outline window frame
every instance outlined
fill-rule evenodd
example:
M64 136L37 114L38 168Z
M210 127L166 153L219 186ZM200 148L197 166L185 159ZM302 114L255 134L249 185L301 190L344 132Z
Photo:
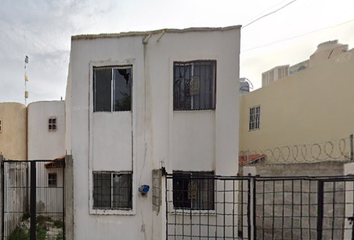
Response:
M173 73L172 78L173 85L172 90L173 97L172 100L173 107L173 111L198 111L215 110L217 103L216 104L217 96L217 59L198 59L196 60L192 60L186 61L180 60L176 60L172 62ZM191 96L185 96L185 98L190 98L191 104L191 108L186 108L186 103L182 106L178 106L179 104L175 102L176 92L176 83L175 85L177 75L176 74L176 67L180 66L184 67L190 65L191 65L190 82L193 77L199 76L201 75L195 75L194 72L195 65L200 65L203 63L208 63L212 64L212 76L211 74L212 79L210 81L213 88L212 92L209 89L209 94L211 94L208 107L200 108L202 107L197 108L193 106L193 102L194 98ZM199 77L199 88L201 88L201 80ZM200 101L201 95L199 95L199 105ZM184 78L184 82L189 79ZM206 89L205 90L204 94L207 94ZM186 82L185 85L189 85ZM206 98L204 95L204 99Z
M3 127L3 123L2 125L3 122L1 118L0 120L0 133L2 133Z
M50 172L49 174L48 172L48 187L51 188L56 188L58 183L57 174L57 173ZM56 177L55 178L55 179L50 177L51 175ZM49 182L54 181L55 181L55 184Z
M134 206L133 203L133 172L131 171L93 171L92 174L93 184L91 189L92 191L92 210L99 211L118 211L127 212L132 211ZM130 191L130 207L115 207L113 206L114 202L114 175L130 175ZM95 204L95 173L102 174L110 174L110 207L99 207L101 206L96 207Z
M57 118L55 117L50 117L48 120L48 131L51 132L56 132L57 130ZM50 121L53 121L54 119L55 121L54 123Z
M127 65L106 65L92 66L92 89L91 87L92 95L92 112L95 113L103 113L124 112L131 112L133 108L133 65L129 64ZM121 110L117 111L114 109L115 83L113 75L115 69L130 69L131 73L131 87L130 102L131 100L130 110ZM110 111L97 111L96 108L96 89L95 74L95 70L97 69L111 69L111 77L110 82L111 80L110 89L111 89L110 94Z
M173 171L173 180L172 187L173 191L172 196L172 202L173 208L176 213L187 211L202 212L207 212L211 213L215 212L216 204L215 198L216 196L215 189L216 184L215 179L215 171ZM204 188L207 181L207 197L210 201L205 202L205 196L201 196L203 190L199 190L195 193L197 199L193 204L193 200L189 197L193 195L190 191L192 181L197 184L193 186L200 187L201 184ZM177 202L178 192L179 191L176 187L177 183L180 181L184 182L184 180L189 181L188 185L184 184L182 192L178 194L187 195L187 200L182 200L182 205L186 204L190 206L175 206L181 204ZM210 187L210 183L212 190L209 191ZM205 208L202 204L206 204ZM187 189L184 188L187 186Z
M252 107L249 108L249 126L248 130L251 131L260 130L260 124L261 110L261 106L259 105Z

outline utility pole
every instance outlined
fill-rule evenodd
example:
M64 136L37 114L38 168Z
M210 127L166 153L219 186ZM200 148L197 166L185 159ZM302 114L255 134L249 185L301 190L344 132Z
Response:
M28 96L27 85L28 79L26 71L27 69L27 65L29 61L27 54L25 57L25 63L24 67L25 73L24 78L25 76L25 106L27 101Z

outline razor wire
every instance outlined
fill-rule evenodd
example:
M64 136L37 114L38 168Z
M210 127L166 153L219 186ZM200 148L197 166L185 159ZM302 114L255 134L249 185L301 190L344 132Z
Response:
M309 163L313 163L327 161L351 161L353 157L352 155L353 143L350 138L342 138L342 139L317 143L307 144L297 144L293 145L270 148L263 149L259 150L246 150L240 151L239 157L243 158L244 161L240 162L241 165L253 164L258 163L274 164Z

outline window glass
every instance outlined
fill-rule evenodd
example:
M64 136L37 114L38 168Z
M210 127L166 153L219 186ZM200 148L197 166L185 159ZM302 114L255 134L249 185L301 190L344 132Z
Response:
M114 69L113 70L114 90L113 101L113 111L131 111L131 96L132 88L131 90L132 85L131 68L116 68Z
M131 174L113 174L113 207L116 208L120 209L125 208L132 208L132 199L131 178L132 178Z
M111 89L112 69L110 68L95 68L94 70L93 85L94 89L93 90L93 97L94 107L93 111L96 112L110 112L111 110Z
M249 130L255 130L260 128L260 106L256 107L250 108L249 123Z

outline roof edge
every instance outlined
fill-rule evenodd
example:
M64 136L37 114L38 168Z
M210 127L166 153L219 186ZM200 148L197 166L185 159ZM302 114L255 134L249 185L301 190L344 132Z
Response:
M226 31L240 29L242 25L232 25L234 26L220 27L196 27L181 29L161 29L149 31L142 31L114 33L89 34L77 35L71 36L71 40L91 39L106 38L111 38L130 37L141 36L145 36L149 34L157 34L163 32L161 31L166 31L166 33L176 33L195 32L199 32Z

